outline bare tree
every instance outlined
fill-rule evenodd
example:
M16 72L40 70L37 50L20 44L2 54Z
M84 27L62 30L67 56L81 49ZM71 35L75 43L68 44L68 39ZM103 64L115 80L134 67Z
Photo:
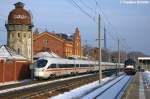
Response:
M138 59L138 57L142 57L146 56L143 52L133 51L129 53L128 54L127 56L135 60L136 62Z

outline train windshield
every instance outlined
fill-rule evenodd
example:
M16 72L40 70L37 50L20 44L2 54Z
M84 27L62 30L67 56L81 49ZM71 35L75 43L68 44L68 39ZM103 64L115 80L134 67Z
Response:
M43 59L41 59L36 62L36 66L37 68L41 68L45 67L48 61Z
M135 65L136 64L134 60L133 59L129 59L125 61L125 66L130 65Z

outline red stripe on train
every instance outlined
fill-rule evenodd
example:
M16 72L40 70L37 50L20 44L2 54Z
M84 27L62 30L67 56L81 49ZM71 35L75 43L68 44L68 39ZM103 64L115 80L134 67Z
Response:
M44 71L57 71L66 70L70 70L83 69L90 69L88 68L64 68L60 69L49 69Z

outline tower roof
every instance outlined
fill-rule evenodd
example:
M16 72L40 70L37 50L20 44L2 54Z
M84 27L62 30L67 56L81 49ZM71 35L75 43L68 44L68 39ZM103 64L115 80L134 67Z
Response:
M24 9L24 3L20 2L17 3L13 5L15 5L15 9L14 9L9 13L8 20L8 24L26 24L24 25L28 24L32 24L31 20L31 16L29 12L28 11Z
M23 8L24 7L24 3L20 2L18 2L14 4L16 8Z
M78 28L79 27L76 27L74 37L74 39L80 38L80 32Z
M78 28L78 26L77 28L76 26L75 33L79 33L80 32Z

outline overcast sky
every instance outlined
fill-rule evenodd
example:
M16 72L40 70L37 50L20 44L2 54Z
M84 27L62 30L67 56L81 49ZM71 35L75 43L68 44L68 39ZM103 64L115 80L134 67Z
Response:
M149 46L150 40L150 0L144 0L142 1L147 1L147 3L140 3L138 4L134 2L133 4L129 4L121 3L121 1L126 1L128 0L74 0L83 10L90 14L93 18L97 19L97 14L99 11L102 15L102 19L101 23L103 29L104 25L105 25L107 32L107 44L108 48L116 49L117 47L117 38L120 37L121 39L121 46L123 50L128 49L128 50L141 51L145 53L150 55L150 44ZM72 34L75 30L76 27L79 27L81 34L82 38L82 42L88 41L86 42L94 46L97 46L96 40L97 38L97 24L90 18L82 12L76 7L75 6L71 0L0 0L0 10L1 8L0 15L0 44L6 44L7 34L5 27L5 21L7 21L7 17L9 13L13 8L14 10L14 6L13 4L19 1L25 3L25 7L26 9L31 11L33 16L33 20L34 26L39 28L40 32L45 30L58 32L63 33ZM103 12L103 13L99 10L100 5ZM98 1L98 3L94 2Z

